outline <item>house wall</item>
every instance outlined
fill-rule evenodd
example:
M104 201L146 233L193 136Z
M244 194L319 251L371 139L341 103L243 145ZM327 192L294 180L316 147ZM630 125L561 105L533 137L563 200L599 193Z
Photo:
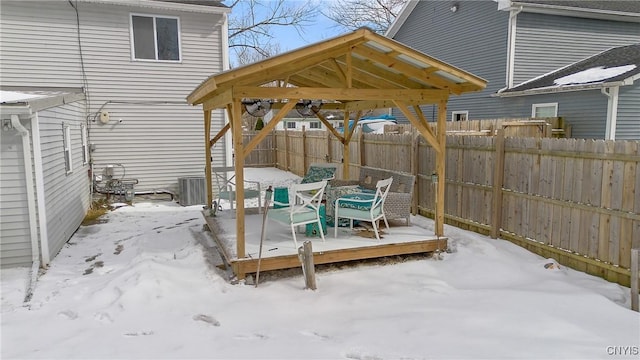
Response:
M640 24L636 23L571 17L523 12L517 16L517 22L514 73L514 85L518 84L570 64L584 59L611 48L640 42Z
M630 86L622 86L619 90L619 97L617 118L616 127L616 140L640 140L640 81L636 80L634 84Z
M97 174L108 164L122 164L126 170L126 177L140 180L135 190L177 189L177 177L204 175L203 136L203 117L201 108L186 105L186 96L208 76L222 69L221 15L170 11L128 6L78 2L83 61L88 85L90 140L96 146L92 156ZM83 83L74 9L65 1L3 1L1 16L2 25L0 63L0 74L3 86L68 87L84 87ZM132 61L130 42L130 16L131 12L140 14L180 16L182 61L178 63L143 61ZM224 124L223 112L215 110L212 120L212 133L216 133ZM223 163L226 151L224 142L218 142L213 153L215 163ZM96 120L101 110L109 112L111 120L106 125Z
M470 118L495 118L495 100L490 96L505 86L507 53L508 22L509 12L498 11L496 2L489 1L458 1L458 10L454 13L450 11L452 3L441 1L419 1L402 26L395 35L394 39L445 62L481 77L488 81L488 85L483 91L452 97L448 104L447 119L451 120L451 112L468 110ZM430 106L424 108L425 113L430 119L435 118L436 113ZM392 113L401 122L406 122L406 118L395 108Z
M81 126L84 121L84 101L79 101L40 111L38 115L44 183L44 191L49 251L51 258L55 256L78 228L86 214L91 202L89 171L89 164L83 164ZM72 173L66 174L65 166L63 140L63 124L68 124L70 128L71 139Z
M598 90L502 98L493 95L506 86L507 50L509 15L508 11L499 11L494 1L459 1L458 11L450 12L451 2L435 1L419 1L396 34L394 39L487 80L488 84L485 90L460 96L451 96L447 105L447 119L451 120L452 111L468 111L470 120L501 118L531 117L532 103L559 103L558 112L572 127L572 136L584 138L604 138L606 122L607 98ZM564 66L615 46L624 45L640 41L640 33L637 23L629 23L528 13L522 12L517 17L516 42L514 72L516 84ZM429 121L437 119L437 107L429 105L422 108ZM393 109L393 115L401 122L408 122L397 109Z
M0 147L0 229L1 233L0 240L0 265L4 267L30 265L32 260L29 221L29 214L27 206L27 193L22 141L21 137L15 129L7 131L0 131L1 140ZM11 117L3 114L2 118L7 119ZM28 128L28 124L23 121L23 125Z

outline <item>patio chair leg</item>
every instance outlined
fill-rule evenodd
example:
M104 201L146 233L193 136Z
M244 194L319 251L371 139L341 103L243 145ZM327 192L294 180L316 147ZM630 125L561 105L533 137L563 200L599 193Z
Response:
M293 239L295 248L297 249L298 247L296 236L295 226L293 224L291 225L292 235Z
M321 222L319 219L317 222L318 226L321 236L323 242L325 242L325 238L324 233Z
M376 223L378 222L376 221L372 221L372 225L376 236L376 239L379 241L381 241L378 230L379 230L379 228Z

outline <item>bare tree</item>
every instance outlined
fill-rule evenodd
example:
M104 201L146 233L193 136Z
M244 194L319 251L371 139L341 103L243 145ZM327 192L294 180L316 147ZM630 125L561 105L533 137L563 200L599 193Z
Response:
M303 33L305 27L312 24L318 13L317 6L314 1L261 0L234 0L228 6L232 8L229 23L229 48L234 52L237 63L231 65L240 65L272 56L280 51L279 45L274 37L273 29L277 27L293 27L299 34Z
M378 33L383 33L389 28L397 16L407 0L335 0L329 3L327 10L323 11L324 15L346 29L353 30L363 27L367 27Z

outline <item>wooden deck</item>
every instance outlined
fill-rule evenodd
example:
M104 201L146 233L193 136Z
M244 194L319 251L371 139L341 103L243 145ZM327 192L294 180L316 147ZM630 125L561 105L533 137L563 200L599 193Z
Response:
M305 237L304 226L296 233L299 248L308 239L312 244L315 264L325 264L398 255L415 254L447 249L447 238L437 238L432 231L415 225L408 226L391 224L388 232L385 228L381 241L359 235L363 233L347 228L339 228L338 238L334 238L334 228L328 227L324 243L320 237ZM246 258L238 258L236 250L235 221L235 211L219 211L213 218L207 212L202 213L213 237L226 261L232 268L236 276L241 280L247 274L256 272L257 268L262 221L262 215L247 209L245 220L245 240ZM287 269L301 266L289 227L269 220L263 245L261 271Z

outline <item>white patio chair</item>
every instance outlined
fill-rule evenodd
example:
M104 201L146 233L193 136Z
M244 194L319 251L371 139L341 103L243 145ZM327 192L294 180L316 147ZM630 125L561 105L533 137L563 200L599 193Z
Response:
M294 184L291 189L295 197L294 201L290 201L290 206L274 209L268 209L267 217L278 222L290 225L292 233L294 244L296 248L298 247L296 235L296 226L317 223L319 230L323 228L321 223L320 210L321 202L327 182L325 179L321 181L303 184ZM325 239L323 231L320 231L323 242Z
M236 201L236 190L235 167L212 167L212 174L215 179L216 190L217 194L217 204L220 210L221 209L220 200L224 200L229 201L231 210L234 210L234 204ZM244 196L245 200L257 198L258 202L258 211L261 212L262 208L261 189L260 182L256 181L244 180Z
M376 185L376 189L374 194L368 193L362 193L348 194L335 200L335 216L334 220L335 224L339 223L338 218L345 218L350 219L350 229L353 229L353 224L354 220L371 222L376 236L377 240L380 241L379 231L377 223L382 218L388 231L389 227L388 222L384 213L384 205L393 177L378 181ZM337 238L338 230L338 226L334 226L334 237Z

